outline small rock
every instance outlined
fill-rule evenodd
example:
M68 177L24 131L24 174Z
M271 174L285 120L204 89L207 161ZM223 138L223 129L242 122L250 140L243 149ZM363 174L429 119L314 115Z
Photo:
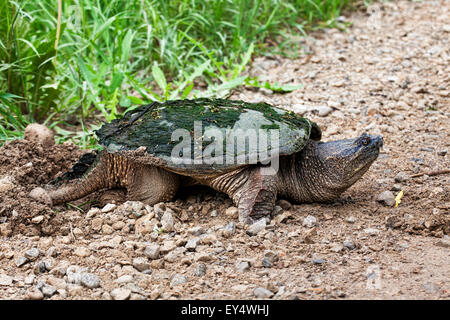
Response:
M351 240L346 240L343 242L343 246L350 250L356 249L355 248L356 246L355 245Z
M18 267L20 267L27 263L28 261L29 263L29 259L25 257L21 256L19 256L15 261L15 265Z
M265 257L265 258L262 259L262 263L263 267L267 268L271 268L273 265L273 264L269 259Z
M158 259L160 254L160 246L156 244L152 244L148 246L147 246L144 251L144 255L149 258L149 259L154 260Z
M25 299L32 300L41 300L44 298L44 294L38 289L36 288L35 288L28 290L25 294Z
M0 274L0 286L11 286L13 282L13 278L4 274Z
M43 292L44 297L48 297L49 298L53 296L56 292L58 290L54 287L49 285L44 285L41 289L42 294Z
M188 240L185 246L185 248L189 251L195 251L196 248L200 242L200 238L195 237L197 238L192 238Z
M170 283L170 287L172 288L179 285L183 284L187 282L187 278L186 280L185 276L179 274L175 274Z
M380 233L380 230L373 228L368 228L364 229L364 232L370 235L375 235Z
M257 221L250 226L246 232L248 235L253 236L257 235L258 233L266 228L266 220L265 218L261 218L261 219Z
M39 256L40 255L40 251L36 248L31 248L25 252L25 257L32 261L36 260Z
M255 288L253 292L255 297L262 299L266 299L270 298L275 294L269 290L266 289L261 287L257 287L259 288Z
M32 218L31 222L34 224L39 224L44 220L44 216L40 215L38 216L36 216Z
M232 219L236 219L238 216L239 211L238 208L234 207L230 207L226 209L225 214L228 218Z
M90 273L81 273L80 276L80 284L90 289L92 289L100 287L100 280L98 276L94 274Z
M226 225L222 230L222 235L226 238L228 238L235 234L236 228L235 223L232 221Z
M102 213L107 213L112 211L116 209L117 205L112 203L109 203L105 205L101 210Z
M236 269L241 273L242 273L250 269L250 263L247 261L241 261L236 263Z
M311 228L317 225L317 220L314 216L310 215L308 215L303 221L302 225L308 228Z
M326 262L327 261L321 258L317 258L319 259L313 259L312 262L314 264L325 264Z
M11 225L9 222L5 222L5 223L0 224L0 235L4 237L8 237L12 234L12 230Z
M116 288L111 291L110 294L114 301L115 300L127 300L130 298L131 294L132 293L130 289L122 288Z
M352 216L347 218L346 219L345 221L348 223L352 223L351 224L355 223L357 219L355 217Z
M442 149L444 150L438 150L437 153L439 156L445 156L448 152L448 150L446 149Z
M195 236L199 236L205 233L205 229L201 226L198 226L188 229L188 233Z
M264 258L271 262L272 264L277 262L279 259L279 255L275 252L271 250L266 250L264 253Z
M410 178L409 175L404 172L402 172L402 171L398 173L394 178L395 182L400 183L402 183L406 181Z
M161 218L161 224L164 231L169 232L174 231L174 220L172 215L170 211L168 210L166 210Z
M28 141L40 144L44 147L49 147L53 145L54 145L54 132L43 125L35 123L31 123L33 124L30 124L25 128L24 137Z
M142 257L138 257L133 259L133 263L132 263L134 268L141 272L142 272L149 269L150 268L150 264L149 264L147 259Z
M163 244L160 248L160 252L164 254L169 252L176 248L177 247L174 241L172 240L167 240L163 242Z
M131 275L124 275L120 277L113 282L120 284L127 283L134 281L133 280L133 276Z
M212 210L210 214L211 217L217 217L218 215L218 214L217 210Z
M82 257L86 257L90 256L91 252L88 248L82 247L78 247L74 250L74 254L77 256Z
M5 177L0 177L0 193L5 192L14 188L14 178L10 176L3 176Z
M395 198L394 194L390 191L387 190L379 194L377 198L377 201L383 205L391 207L395 205Z
M195 276L200 277L204 276L206 273L206 265L202 263L200 264L195 268L194 273Z
M402 185L400 184L394 184L391 188L392 191L396 191L397 192L402 190Z
M333 110L331 107L327 106L320 106L315 109L318 111L318 115L322 117L324 117L330 114Z

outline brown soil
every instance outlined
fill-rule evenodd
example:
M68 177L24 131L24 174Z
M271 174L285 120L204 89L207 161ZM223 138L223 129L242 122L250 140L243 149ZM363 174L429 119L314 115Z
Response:
M355 136L364 132L383 135L385 143L382 153L366 175L334 203L293 205L281 200L278 213L264 230L251 237L245 232L248 227L237 223L230 198L205 188L182 190L175 201L164 205L174 220L173 231L157 232L162 225L161 206L142 208L136 203L123 203L123 190L94 194L69 206L51 207L28 197L34 187L43 186L70 168L84 152L71 144L44 147L26 140L9 141L0 150L0 299L42 298L42 286L49 286L59 290L47 296L51 299L104 299L124 297L134 299L174 298L253 299L260 297L279 299L368 299L378 298L448 299L450 295L450 174L426 175L413 178L414 174L448 169L450 140L450 66L449 62L450 48L449 1L442 0L418 3L403 1L371 6L367 14L356 13L348 19L354 23L346 33L330 29L301 40L304 50L315 53L292 61L278 57L256 59L250 72L263 80L281 83L302 83L304 88L284 95L248 90L236 93L231 97L248 101L263 101L302 113L324 128L324 140L332 140ZM101 286L93 289L72 282L64 270L71 265L82 267L99 277ZM385 206L376 201L378 194L391 189L396 196L403 189L404 195L398 207ZM16 262L31 248L39 248L39 256L18 267ZM161 245L161 254L153 260L146 252L146 247L153 244ZM314 227L303 226L303 221L309 214L318 219ZM117 208L103 214L99 209L109 202L116 202ZM150 271L143 272L134 258L143 258ZM224 226L235 221L236 233L224 231ZM331 107L326 115L319 115L314 107ZM188 240L199 238L194 249L186 245ZM205 266L205 275L195 274L201 264ZM260 287L266 289L265 295L253 291ZM247 261L248 270L239 270ZM204 228L197 235L195 227ZM407 175L403 180L399 172Z

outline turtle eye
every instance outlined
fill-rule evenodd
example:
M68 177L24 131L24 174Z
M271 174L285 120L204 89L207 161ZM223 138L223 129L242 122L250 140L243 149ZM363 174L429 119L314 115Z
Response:
M361 142L363 146L364 145L365 146L369 144L370 142L370 138L368 137L364 137Z

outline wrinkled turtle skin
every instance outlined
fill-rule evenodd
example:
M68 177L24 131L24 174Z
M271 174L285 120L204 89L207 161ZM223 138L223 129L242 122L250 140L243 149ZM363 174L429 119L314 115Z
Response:
M142 106L126 113L123 118L114 120L96 132L104 151L82 157L72 170L57 179L57 188L49 187L48 192L53 205L75 200L102 189L126 189L127 199L141 201L149 205L173 200L179 188L194 185L205 185L229 195L239 210L239 220L248 223L260 218L269 216L274 209L277 198L288 199L295 203L333 201L363 176L376 159L383 144L383 137L376 135L363 134L353 138L322 142L320 129L314 122L265 103L250 103L220 99L195 99L170 101ZM249 138L248 143L237 143L241 148L228 148L226 141L240 138L245 142L246 132L257 132L257 140ZM260 144L266 132L278 135L279 139L265 139L270 143Z
M110 123L104 125L96 133L99 139L99 144L105 147L108 152L128 155L122 151L130 151L144 147L150 158L140 160L150 164L157 164L179 173L190 174L194 172L201 174L206 174L231 171L251 162L248 159L266 160L273 152L280 156L288 155L298 152L305 146L309 139L320 140L321 136L321 129L313 122L299 116L292 112L277 108L266 103L250 103L220 99L208 99L204 98L194 100L178 100L142 106L125 114L123 118L114 120ZM172 150L179 141L172 136L175 130L184 130L192 136L190 147L191 153L188 158L195 159L194 133L196 120L201 126L199 132L203 134L215 129L220 131L223 138L223 153L217 156L213 155L210 162L202 161L195 163L182 163L172 156ZM236 141L250 131L260 138L258 134L267 134L267 147L257 144L246 144L239 154L238 148L227 148L226 144L232 136L236 136ZM271 145L272 140L270 134L271 129L277 130L279 135L279 149ZM203 151L212 142L202 138L201 144ZM238 156L245 157L246 161L237 161Z

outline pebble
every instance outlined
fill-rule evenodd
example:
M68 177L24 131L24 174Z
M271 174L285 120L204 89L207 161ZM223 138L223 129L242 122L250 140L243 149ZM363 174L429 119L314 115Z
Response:
M172 215L170 211L168 210L166 210L161 218L161 222L162 228L164 231L169 232L174 231L174 220Z
M227 225L223 227L222 231L222 235L226 238L228 238L235 234L236 228L235 224L232 220L231 222L227 224Z
M275 252L271 250L266 250L264 253L264 259L266 259L273 264L279 260L279 255Z
M378 202L386 206L387 206L391 207L395 205L395 197L393 193L391 191L387 190L378 195L377 198L377 202Z
M233 219L234 219L238 218L238 214L239 212L238 208L234 207L230 207L226 209L225 214L228 218Z
M317 225L317 220L314 216L310 215L309 215L303 220L302 225L308 228L311 228Z
M88 257L91 253L91 252L88 248L82 247L78 247L74 250L74 254L77 256L82 257Z
M110 293L110 294L114 301L115 300L127 300L130 298L131 294L132 293L130 289L122 288L114 288Z
M271 268L273 265L273 264L268 258L264 258L263 257L262 262L263 267L267 268Z
M29 263L29 259L23 256L19 256L15 261L15 263L16 267L20 267L27 263L28 261Z
M49 298L53 296L56 292L57 290L54 286L46 285L46 284L40 289L44 296Z
M0 224L0 235L4 237L8 237L12 234L12 230L11 225L9 222L5 222Z
M317 112L318 110L318 115L322 117L324 117L328 116L333 110L334 109L328 106L318 106L320 107L316 107Z
M394 177L394 181L398 183L402 183L406 181L410 178L409 175L404 172L400 171L402 172L400 172Z
M142 272L149 269L150 267L150 265L147 259L142 257L136 257L138 258L134 258L132 264L134 268L141 272Z
M260 287L256 288L255 288L253 292L254 296L258 298L265 299L271 298L274 294L273 292L264 288Z
M188 229L188 233L195 236L199 236L205 233L205 229L201 226L198 226Z
M352 223L351 224L355 223L357 219L355 217L351 216L345 219L347 220L344 220L348 223Z
M31 288L33 289L29 289L25 294L25 299L32 300L42 300L44 297L44 295L39 289L35 288Z
M202 263L200 264L195 268L194 273L195 276L200 277L204 276L206 273L206 269L207 269L205 264Z
M10 176L3 176L5 177L0 177L0 193L5 192L14 188L14 178Z
M13 282L13 278L4 274L0 274L0 286L11 286Z
M188 240L185 246L185 248L189 251L195 251L196 248L200 242L200 238L196 237L197 238L192 238Z
M444 150L438 150L437 153L439 156L445 156L448 152L448 150L446 149L442 149Z
M170 283L170 287L172 288L185 283L187 282L187 280L185 276L179 274L175 274Z
M80 277L80 281L81 285L90 289L92 289L100 287L100 280L98 276L94 274L90 273L81 273Z
M168 240L164 241L162 246L160 248L160 252L164 254L171 251L177 247L174 241L172 240Z
M107 213L112 211L116 209L117 207L117 205L112 203L109 203L105 205L101 210L102 213Z
M236 263L236 269L241 273L242 273L250 269L250 263L247 261L241 261Z
M255 236L256 235L261 231L265 229L267 223L265 218L261 218L261 219L255 222L247 229L246 233L251 236Z
M152 244L148 246L147 246L144 251L144 255L149 258L149 259L154 260L158 259L160 255L160 246L157 244Z
M121 276L114 281L119 284L128 283L133 281L133 276L131 275L125 275Z
M356 246L355 245L351 240L346 240L343 242L343 246L350 250L356 249L355 248Z
M325 264L326 262L327 261L321 258L317 258L319 259L313 259L312 262L314 264Z
M380 233L380 230L373 228L368 228L364 229L364 232L370 235L375 235Z

